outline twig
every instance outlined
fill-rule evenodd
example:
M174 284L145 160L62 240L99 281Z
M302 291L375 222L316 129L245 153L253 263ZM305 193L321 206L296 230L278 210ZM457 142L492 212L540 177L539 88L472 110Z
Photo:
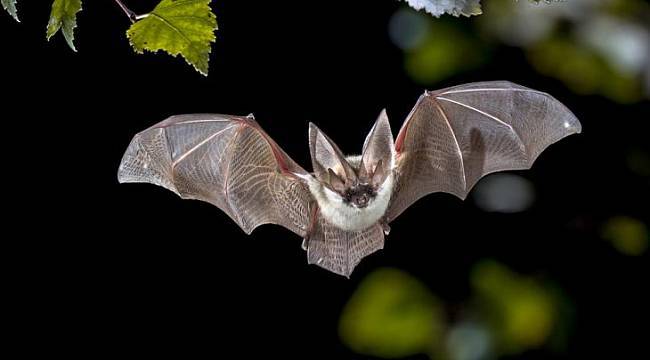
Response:
M114 0L117 4L123 11L127 16L132 23L133 23L143 17L139 16L134 12L128 8L119 0Z

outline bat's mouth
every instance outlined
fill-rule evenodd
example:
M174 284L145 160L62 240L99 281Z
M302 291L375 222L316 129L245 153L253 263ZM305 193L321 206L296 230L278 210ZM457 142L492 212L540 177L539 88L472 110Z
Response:
M367 200L369 199L364 199L366 200L356 200L352 202L353 206L357 208L363 208L367 207L369 201Z

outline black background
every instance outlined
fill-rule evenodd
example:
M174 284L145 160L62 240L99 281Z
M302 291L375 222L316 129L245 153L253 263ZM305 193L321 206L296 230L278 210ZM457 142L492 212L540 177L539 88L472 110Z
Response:
M0 30L3 35L2 66L2 121L10 126L5 134L7 194L21 198L11 209L19 231L7 237L23 248L15 253L20 262L8 275L21 287L12 293L24 307L14 312L23 319L14 333L33 339L23 350L73 355L163 355L227 357L231 351L239 356L362 359L341 344L337 334L339 312L361 279L373 269L384 266L399 267L424 280L434 292L450 303L462 303L469 293L468 271L479 258L495 258L521 273L551 278L561 286L576 307L576 318L566 356L593 354L629 355L647 346L647 257L625 257L597 236L600 221L617 214L648 218L648 180L632 174L625 164L626 150L647 144L648 103L622 106L600 97L574 95L558 81L540 76L529 67L520 49L500 47L488 65L434 85L432 89L473 81L508 80L551 93L573 110L583 124L583 135L570 137L549 148L530 171L519 173L535 183L538 199L532 209L515 215L489 214L448 194L434 194L419 202L394 222L384 250L363 260L349 280L307 264L297 236L278 226L264 226L247 237L226 215L207 203L183 201L169 191L149 185L118 185L115 172L132 135L173 114L208 112L255 115L262 127L303 167L310 168L307 140L307 121L315 122L348 153L359 152L363 139L382 108L387 108L394 134L424 88L412 82L403 72L402 53L388 38L387 23L399 2L361 0L312 3L220 1L213 4L220 26L212 52L209 78L202 77L182 61L162 54L135 55L124 37L129 21L111 1L85 1L76 35L77 54L70 50L59 33L49 43L44 40L49 5L19 4L21 24L0 13ZM144 13L157 3L153 1L130 1L134 11ZM556 356L540 350L522 354L529 358Z

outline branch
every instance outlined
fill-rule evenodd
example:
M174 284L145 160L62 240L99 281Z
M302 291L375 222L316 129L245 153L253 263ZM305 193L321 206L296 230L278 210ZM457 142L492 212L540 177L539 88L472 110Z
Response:
M123 11L132 23L133 23L143 17L138 15L134 12L128 8L119 0L114 0L117 4Z

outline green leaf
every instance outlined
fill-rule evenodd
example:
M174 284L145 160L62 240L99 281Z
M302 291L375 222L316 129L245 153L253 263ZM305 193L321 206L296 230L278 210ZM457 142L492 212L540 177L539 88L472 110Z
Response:
M146 50L153 52L163 50L173 56L182 55L189 64L202 74L207 76L209 64L210 44L216 40L214 32L217 28L217 21L209 5L211 0L162 0L149 15L133 24L127 32L127 36L136 53L142 53Z
M17 14L16 4L16 0L0 0L1 3L3 7L16 21L20 22L20 21Z
M68 44L73 51L77 51L73 43L74 37L74 29L76 26L76 15L82 8L81 0L54 0L49 21L47 28L47 38L48 40L61 29L64 36Z

